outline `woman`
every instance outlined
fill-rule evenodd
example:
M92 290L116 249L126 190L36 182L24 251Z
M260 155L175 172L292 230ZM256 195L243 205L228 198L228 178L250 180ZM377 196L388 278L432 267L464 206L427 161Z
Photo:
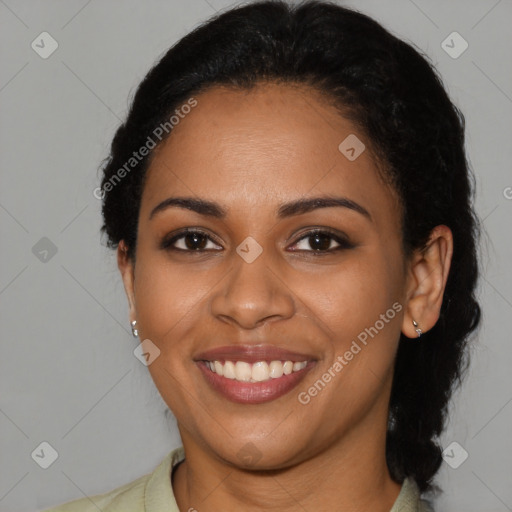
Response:
M464 153L464 117L450 101L436 72L423 56L363 14L322 1L292 5L272 0L232 9L207 22L172 47L140 84L127 118L114 137L99 193L103 199L104 230L110 247L116 248L134 335L141 339L141 352L157 388L177 420L183 446L169 454L154 472L111 492L71 502L53 511L145 511L318 510L419 511L431 510L419 493L430 490L442 460L437 438L442 431L451 390L465 369L467 338L479 323L480 311L474 295L478 267L476 253L477 223L472 206L471 176Z

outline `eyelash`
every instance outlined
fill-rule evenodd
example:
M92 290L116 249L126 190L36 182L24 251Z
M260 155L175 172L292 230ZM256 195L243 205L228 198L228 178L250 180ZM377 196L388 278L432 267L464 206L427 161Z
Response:
M310 253L315 256L321 256L331 254L341 250L354 248L355 246L345 238L328 229L322 229L316 228L305 233L292 244L295 245L304 240L316 235L326 235L340 245L331 249L319 251L317 250L302 250L304 249L292 250L295 252L305 252ZM209 234L199 229L187 228L175 234L169 238L165 238L161 244L161 249L163 250L187 253L202 253L211 251L211 249L182 249L173 246L174 243L183 238L188 234L197 234L204 235L210 241L217 243ZM216 253L220 251L215 249Z

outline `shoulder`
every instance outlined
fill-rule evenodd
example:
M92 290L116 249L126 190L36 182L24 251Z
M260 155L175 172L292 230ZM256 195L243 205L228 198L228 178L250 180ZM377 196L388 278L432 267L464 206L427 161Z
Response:
M421 499L419 489L415 481L410 478L406 478L403 483L398 497L390 512L434 512L429 503Z
M108 492L94 495L70 501L53 508L48 509L42 512L96 512L100 511L105 512L144 512L149 511L147 505L163 499L171 507L168 512L174 512L173 505L174 498L170 478L170 472L172 467L185 457L181 447L170 452L161 462L153 472L140 477L133 481Z
M108 492L87 497L68 502L54 508L46 510L45 512L97 512L98 509L104 512L109 512L117 510L124 510L127 512L144 511L144 489L151 474L148 474L120 487Z

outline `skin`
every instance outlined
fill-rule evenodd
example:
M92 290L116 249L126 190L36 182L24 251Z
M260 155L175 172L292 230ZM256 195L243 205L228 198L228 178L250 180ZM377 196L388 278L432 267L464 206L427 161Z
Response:
M389 511L399 494L400 485L391 479L385 460L385 436L394 360L401 332L416 339L413 317L425 333L438 319L453 249L452 233L445 225L434 228L428 247L406 259L402 247L400 206L393 191L381 179L369 147L352 163L337 148L350 133L365 141L365 136L316 92L302 87L265 83L248 92L216 87L197 96L198 105L175 127L171 136L155 150L142 194L135 264L128 258L124 242L118 247L118 261L130 307L130 320L136 319L141 340L150 339L162 352L148 368L161 395L176 417L187 457L173 474L173 487L179 508L215 511L306 510ZM295 390L271 402L254 405L232 403L211 389L192 359L200 352L223 345L268 343L310 355L317 363ZM306 406L298 402L298 393L311 387L349 348L360 332L371 326L397 301L403 308ZM279 220L275 212L282 203L317 196L344 196L364 207L372 218L348 208L330 206ZM180 252L159 248L163 237L184 227L197 227L211 236L205 251ZM228 213L221 220L186 209L171 206L149 218L154 207L166 199L177 195L218 202ZM317 255L305 234L313 228L328 228L347 237L354 247ZM248 264L235 250L248 235L255 239L264 250L256 260ZM251 448L258 455L247 465L237 453ZM327 247L338 247L336 240L327 239ZM174 245L185 248L183 237Z

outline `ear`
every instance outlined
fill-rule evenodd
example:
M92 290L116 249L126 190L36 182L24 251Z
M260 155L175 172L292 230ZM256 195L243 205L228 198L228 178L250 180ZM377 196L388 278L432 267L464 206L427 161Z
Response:
M130 322L136 319L136 312L134 290L134 268L133 261L128 256L128 250L124 240L121 240L117 249L117 261L124 285L125 292L128 300L129 308L129 314Z
M414 319L423 333L431 329L436 323L439 318L446 284L450 268L453 251L453 238L451 230L447 226L441 225L433 229L426 247L422 250L415 253L410 263L408 280L407 305L402 327L403 334L410 338L417 338L416 328L413 324Z

